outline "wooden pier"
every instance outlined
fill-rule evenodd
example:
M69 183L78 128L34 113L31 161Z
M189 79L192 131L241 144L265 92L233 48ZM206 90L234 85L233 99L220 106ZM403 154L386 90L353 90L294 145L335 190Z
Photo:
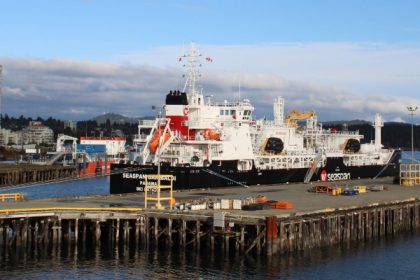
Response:
M78 175L77 166L57 166L53 165L49 166L28 164L0 164L0 187L10 186L15 185L32 183L49 181L56 180L60 180L64 178L75 177Z
M357 207L333 209L276 216L257 215L243 211L195 211L163 210L117 207L91 207L9 208L0 210L0 250L21 247L32 249L47 246L58 250L63 246L125 246L146 250L153 248L160 248L190 250L205 250L227 254L242 254L273 255L355 242L366 242L378 238L394 236L404 232L414 232L420 228L420 200L416 198Z
M305 251L322 247L365 242L385 237L391 237L408 232L417 232L420 227L420 187L407 187L392 184L392 178L378 180L359 180L340 183L343 184L372 187L379 185L383 188L370 188L376 190L353 196L334 196L323 193L308 192L309 184L292 184L257 186L248 188L230 187L207 190L201 189L197 190L175 191L174 196L177 202L184 202L200 200L204 198L233 199L247 198L251 196L262 195L275 200L286 200L291 202L293 209L271 209L251 211L241 210L220 210L216 209L194 210L192 206L188 209L179 207L175 209L145 209L145 194L110 195L86 197L73 197L54 199L16 201L8 199L0 203L0 250L14 250L18 248L27 250L44 249L52 250L86 248L106 246L143 250L164 249L192 250L219 254L251 254L265 256L280 255L298 251Z

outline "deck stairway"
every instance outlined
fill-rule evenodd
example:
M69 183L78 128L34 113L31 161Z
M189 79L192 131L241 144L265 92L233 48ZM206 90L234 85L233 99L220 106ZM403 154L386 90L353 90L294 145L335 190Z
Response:
M322 153L318 153L313 162L311 163L310 167L307 172L304 178L304 183L308 183L310 182L312 178L314 173L318 172L318 171L322 164Z

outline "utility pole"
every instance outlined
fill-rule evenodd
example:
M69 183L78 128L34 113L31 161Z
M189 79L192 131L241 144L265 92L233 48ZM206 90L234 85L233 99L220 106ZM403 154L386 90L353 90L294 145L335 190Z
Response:
M1 122L2 118L2 100L3 96L2 93L2 73L3 67L4 66L0 65L0 131L2 128Z
M410 113L409 113L411 116L411 162L413 165L414 161L414 138L413 122L413 118L415 114L415 111L419 108L416 106L407 106L407 108Z
M3 143L2 126L1 122L2 120L2 100L3 96L2 91L2 73L3 67L4 66L0 65L0 145L6 144L7 143L7 139L5 143Z

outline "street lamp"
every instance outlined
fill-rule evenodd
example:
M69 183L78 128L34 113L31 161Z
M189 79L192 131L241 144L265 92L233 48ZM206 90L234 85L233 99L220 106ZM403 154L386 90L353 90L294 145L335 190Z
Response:
M412 155L411 160L412 165L414 161L414 147L413 130L413 118L415 114L415 111L419 108L416 106L407 106L407 108L410 113L409 113L411 116L411 153Z

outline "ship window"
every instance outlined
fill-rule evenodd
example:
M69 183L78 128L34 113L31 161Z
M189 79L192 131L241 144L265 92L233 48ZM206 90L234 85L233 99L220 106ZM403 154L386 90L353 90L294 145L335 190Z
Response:
M236 110L231 110L230 113L232 115L236 115Z
M224 110L220 110L220 115L224 115Z
M229 110L225 110L225 115L229 115Z

